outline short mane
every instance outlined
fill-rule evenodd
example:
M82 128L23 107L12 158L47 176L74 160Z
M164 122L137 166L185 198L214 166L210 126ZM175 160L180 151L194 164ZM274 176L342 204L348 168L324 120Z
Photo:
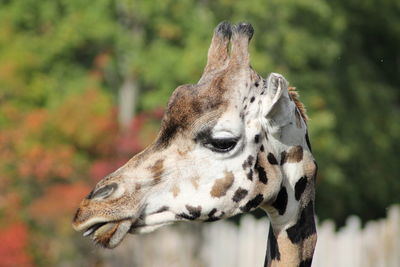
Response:
M299 100L299 96L298 92L297 92L295 87L288 87L289 95L294 102L299 111L301 116L304 120L306 122L308 121L308 117L306 113L306 109L302 102Z

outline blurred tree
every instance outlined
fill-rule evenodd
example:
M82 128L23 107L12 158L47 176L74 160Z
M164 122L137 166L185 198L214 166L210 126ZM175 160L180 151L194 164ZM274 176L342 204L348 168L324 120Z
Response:
M119 24L114 2L101 0L94 3L85 3L81 1L40 1L20 0L0 2L0 106L0 194L6 201L17 192L19 205L8 203L0 206L0 232L7 231L14 225L9 214L14 211L17 222L25 226L16 229L24 234L24 238L15 239L16 245L10 248L14 254L21 253L21 261L33 258L37 265L51 265L83 252L65 239L71 239L70 219L78 201L88 193L91 184L119 165L140 148L133 148L128 154L116 155L117 148L132 135L119 138L116 115L113 109L113 91L106 88L119 88L129 72L120 70L119 58L130 45L136 43L129 40L131 35L127 34L128 29ZM100 161L108 163L106 168L96 173L97 177L90 179L92 165ZM20 263L12 258L8 263L1 260L0 266L14 266ZM1 253L12 253L1 248ZM138 143L144 142L137 139L131 140ZM30 256L24 257L28 251Z
M400 111L399 107L400 89L400 34L400 4L396 1L381 1L369 0L364 2L354 1L336 1L331 3L334 13L344 14L346 27L340 37L341 51L332 67L333 72L330 80L335 88L322 96L328 108L334 115L333 119L332 137L324 141L318 138L315 144L322 168L322 176L318 198L318 213L323 218L333 217L338 223L343 224L348 214L358 214L364 221L384 216L387 208L392 203L400 203L400 181L397 177L400 172L399 160L397 155L400 150ZM331 142L331 147L322 145ZM313 121L317 124L318 114Z
M33 266L32 257L27 253L28 243L28 233L27 226L23 223L12 221L9 226L4 228L0 229L0 254L1 260L0 262L1 266L22 266L26 267Z
M0 254L16 255L15 251L21 250L20 264L52 265L56 262L82 258L82 248L67 240L76 240L69 223L75 204L88 191L89 185L120 166L154 138L162 111L156 108L164 106L173 89L182 83L195 83L202 73L212 30L222 20L251 22L256 30L251 49L253 67L265 77L271 71L283 73L299 91L312 119L309 123L314 152L320 166L317 199L317 213L322 219L331 218L341 224L349 214L355 213L365 220L385 215L385 207L394 202L400 202L400 181L396 178L400 170L396 154L399 150L400 128L399 119L400 17L400 5L394 0L379 2L375 0L360 1L288 0L255 0L241 1L229 0L203 1L185 0L180 1L166 0L143 1L133 0L102 0L91 2L76 0L16 0L0 2L0 198L0 233L17 232L22 238L10 251L0 248ZM140 112L132 119L134 111Z

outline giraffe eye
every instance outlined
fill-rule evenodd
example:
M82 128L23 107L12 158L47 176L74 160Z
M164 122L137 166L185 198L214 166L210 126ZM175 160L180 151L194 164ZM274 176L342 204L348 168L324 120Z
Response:
M238 141L238 139L236 138L217 138L215 139L211 139L204 145L208 148L215 152L223 153L231 151L236 145Z

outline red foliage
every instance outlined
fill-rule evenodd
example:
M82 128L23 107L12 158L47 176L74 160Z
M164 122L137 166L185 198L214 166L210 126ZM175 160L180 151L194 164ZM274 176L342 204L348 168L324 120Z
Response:
M18 175L22 177L35 177L39 181L43 181L51 177L55 177L67 179L72 175L73 171L73 165L72 163L74 155L74 151L72 147L60 145L56 147L50 148L46 148L39 144L38 144L25 151L24 152L18 166Z
M165 111L164 112L164 108L160 107L158 108L157 108L152 111L152 115L155 119L160 120L161 120L163 116Z
M109 96L97 88L87 90L79 94L69 94L55 109L44 109L20 110L12 106L4 105L0 107L5 122L0 132L0 228L0 260L0 266L32 266L32 259L27 252L27 248L39 255L48 255L49 261L56 260L58 252L49 252L46 246L34 245L34 242L49 244L51 234L61 230L70 229L70 221L79 203L93 188L87 184L92 184L120 167L153 140L163 113L162 109L140 114L134 117L128 130L120 132L117 123L116 113ZM45 229L50 235L45 234L33 228L30 233L37 237L30 240L29 245L27 226L22 223L20 218L28 218L29 221L46 225ZM97 73L107 64L108 54L100 55L94 63ZM71 234L65 231L66 236Z
M87 185L83 183L79 182L74 184L67 184L55 185L48 188L47 189L43 196L32 203L29 210L32 218L36 219L40 221L45 221L50 222L66 216L72 217L72 215L81 200L89 193L91 188Z
M120 158L97 160L93 162L90 168L89 173L90 177L92 181L97 182L101 179L107 175L111 173L123 165L127 160L124 156L124 158L118 157Z
M9 223L9 226L4 228L0 228L0 267L26 267L33 266L31 256L27 253L28 241L28 233L27 226L20 222Z
M159 120L162 109L159 110L148 113L142 113L135 116L132 120L128 131L120 132L119 134L115 134L114 142L110 144L109 143L111 152L107 154L103 154L103 157L93 162L89 172L92 180L96 182L100 180L100 179L114 171L120 167L134 155L144 149L146 145L148 145L149 140L147 140L149 136L147 134L146 138L142 138L140 134L143 132L143 128L150 120Z
M17 192L13 192L5 193L0 191L2 193L0 196L0 209L2 212L3 218L0 217L0 223L3 221L8 221L6 222L17 220L18 218L18 212L20 211L21 207L21 198L18 194Z
M60 136L64 137L68 143L74 145L80 149L88 151L96 155L109 152L109 148L118 132L116 114L112 112L111 103L97 90L93 89L89 89L81 95L71 96L58 109L56 114L53 114L52 119L54 126Z
M23 123L24 129L25 130L31 133L40 132L43 128L48 119L48 114L45 110L41 109L37 109L32 111L28 113L24 119Z

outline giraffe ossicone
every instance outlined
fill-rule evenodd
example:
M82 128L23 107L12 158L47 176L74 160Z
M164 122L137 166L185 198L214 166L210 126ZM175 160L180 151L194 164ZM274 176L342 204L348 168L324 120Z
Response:
M234 25L222 21L215 30L208 53L208 60L202 76L197 84L179 86L172 94L162 121L158 137L151 145L128 161L124 166L102 179L81 203L73 219L74 230L83 231L85 236L91 236L96 243L108 248L116 247L128 233L144 233L177 221L214 221L253 210L260 207L267 212L271 222L265 266L310 266L316 240L314 217L314 193L316 166L308 139L305 111L294 90L288 87L288 83L281 74L272 73L265 80L251 68L248 46L254 32L252 26L246 23Z

